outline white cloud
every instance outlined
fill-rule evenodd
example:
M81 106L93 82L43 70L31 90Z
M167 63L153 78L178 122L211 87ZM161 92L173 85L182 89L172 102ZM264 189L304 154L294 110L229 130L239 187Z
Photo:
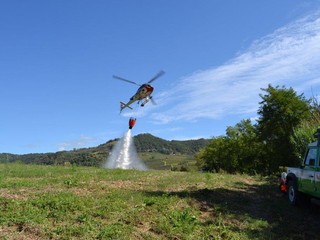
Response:
M152 119L160 120L164 123L168 123L176 120L193 120L201 118L207 118L216 119L232 115L241 114L249 114L252 116L257 110L260 99L261 88L267 88L268 84L292 87L299 93L320 87L320 11L314 14L298 20L279 29L273 33L261 39L254 42L250 48L222 66L202 71L197 72L180 80L170 93L161 93L160 98L161 106L158 107L158 112L151 115ZM166 108L166 110L161 111L161 107Z
M58 151L62 151L69 150L76 148L81 148L88 147L88 145L90 145L96 142L97 139L95 138L83 135L82 135L77 139L72 140L62 143L58 144Z

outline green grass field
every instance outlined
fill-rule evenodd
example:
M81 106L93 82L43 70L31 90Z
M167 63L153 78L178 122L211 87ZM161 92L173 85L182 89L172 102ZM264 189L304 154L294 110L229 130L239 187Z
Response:
M154 152L140 152L139 156L147 166L151 169L164 170L168 170L175 169L179 171L181 167L185 167L190 170L196 170L197 168L195 164L196 162L194 156L184 155L170 155Z
M187 239L319 239L320 222L319 217L319 207L314 204L298 208L290 206L287 201L278 191L276 179L270 179L257 176L199 173L195 172L112 170L90 167L56 166L45 166L14 164L0 164L0 239Z

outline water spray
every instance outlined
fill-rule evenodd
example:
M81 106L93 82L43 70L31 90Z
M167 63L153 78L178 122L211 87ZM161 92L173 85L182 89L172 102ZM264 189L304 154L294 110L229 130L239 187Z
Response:
M146 170L147 168L146 166L139 157L137 153L131 133L131 130L136 120L137 119L134 119L134 123L131 122L131 129L130 126L130 120L133 118L130 118L129 123L129 129L125 132L123 137L116 143L112 150L111 154L108 159L104 165L104 167L112 169L129 169Z

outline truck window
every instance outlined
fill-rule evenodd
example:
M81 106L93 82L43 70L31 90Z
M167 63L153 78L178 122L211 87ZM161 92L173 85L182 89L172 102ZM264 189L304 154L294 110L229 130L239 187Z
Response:
M307 166L313 166L315 165L315 161L317 153L317 149L313 148L315 149L309 149L304 163L306 167Z

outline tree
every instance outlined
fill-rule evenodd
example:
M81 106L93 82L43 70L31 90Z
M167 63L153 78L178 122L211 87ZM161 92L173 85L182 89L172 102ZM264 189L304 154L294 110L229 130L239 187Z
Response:
M277 170L279 166L292 166L296 165L300 162L295 153L294 147L291 141L291 137L294 135L294 130L304 119L308 119L310 116L310 100L306 100L303 94L299 95L291 88L287 89L284 87L280 88L279 86L275 87L269 85L267 89L261 89L267 93L265 95L259 94L262 99L258 112L259 116L257 128L259 139L264 143L266 156L265 157L268 161L268 167L270 172L278 171Z
M239 172L252 174L258 172L263 174L265 170L263 162L260 157L262 148L260 143L257 141L256 132L256 128L249 119L240 122L233 127L228 127L226 131L226 136L214 138L208 146L200 151L196 156L197 162L199 166L205 166L205 170L217 172L221 170L231 173Z
M311 109L311 113L309 118L307 119L303 119L299 125L294 129L294 133L291 139L291 143L292 142L295 149L296 149L295 153L298 159L303 159L306 149L307 144L316 140L314 136L315 131L320 127L320 105L316 98L314 97L312 98Z
M225 142L225 137L217 137L212 139L210 143L204 148L203 148L195 155L197 163L198 168L201 169L201 168L207 171L214 172L219 172L222 168L221 164L223 160L221 159L225 159L224 151L225 147L224 148Z
M262 145L259 141L257 137L256 130L257 126L252 124L251 119L247 119L239 122L233 127L228 127L226 131L227 136L233 143L234 148L233 151L237 152L238 171L252 174L255 173L265 173L265 169L264 162L262 157Z

